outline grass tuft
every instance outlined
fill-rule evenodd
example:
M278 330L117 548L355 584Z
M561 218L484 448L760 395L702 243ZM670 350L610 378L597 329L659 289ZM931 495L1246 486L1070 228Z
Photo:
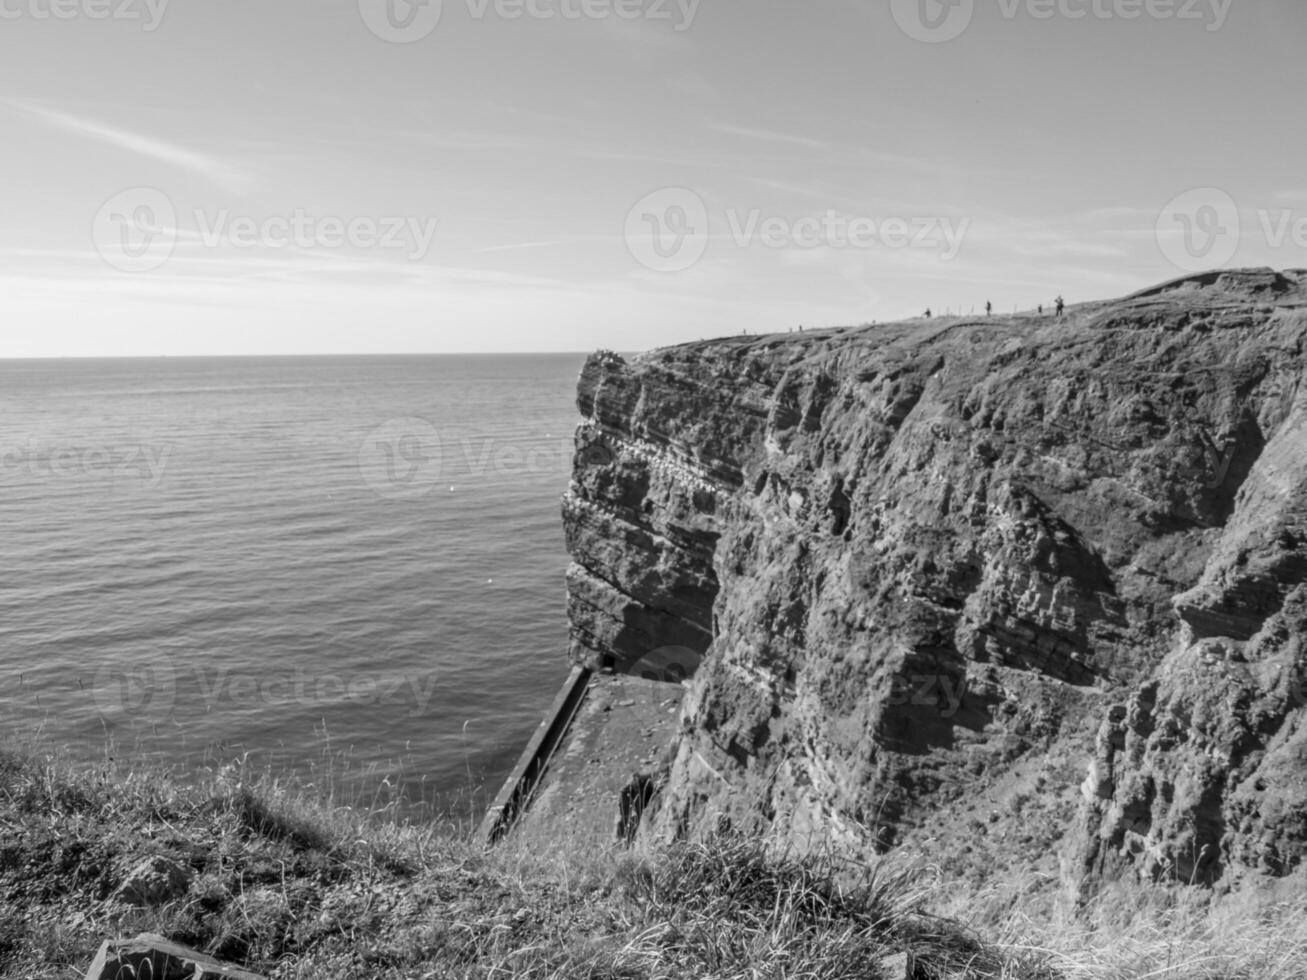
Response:
M74 769L55 757L0 751L0 975L39 978L80 976L102 939L153 931L278 979L347 977L653 980L886 977L893 958L909 954L918 980L1284 980L1307 976L1307 914L1292 896L1229 896L1218 902L1199 890L1116 889L1080 918L1063 922L1013 898L1027 882L995 882L993 900L969 895L970 911L938 873L920 864L795 853L773 842L737 835L643 852L596 846L585 853L538 853L512 839L487 855L450 831L405 821L392 801L373 809L315 798L301 787L240 765L223 768L195 784L109 760L92 771ZM145 859L184 871L179 885L143 907L124 901L117 887Z

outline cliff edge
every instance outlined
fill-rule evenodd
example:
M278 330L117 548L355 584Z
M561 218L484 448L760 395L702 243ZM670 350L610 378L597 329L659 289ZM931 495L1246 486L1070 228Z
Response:
M689 678L669 773L648 830L693 838L723 826L776 832L802 846L926 849L946 870L981 878L1003 864L1048 871L1082 888L1122 875L1207 883L1301 871L1307 838L1307 393L1302 386L1307 328L1307 271L1244 270L1188 277L1115 301L1070 308L1065 316L958 318L701 342L626 358L596 353L580 376L576 466L565 502L572 659L588 666Z

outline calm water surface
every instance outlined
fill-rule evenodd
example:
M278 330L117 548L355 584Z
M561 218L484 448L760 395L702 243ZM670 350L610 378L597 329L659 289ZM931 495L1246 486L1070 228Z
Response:
M579 355L358 358L188 359L0 362L0 733L41 734L86 760L103 759L108 745L183 768L212 767L246 755L257 765L337 784L352 798L374 800L397 786L434 807L470 813L497 789L565 676L564 544L558 502L568 482Z

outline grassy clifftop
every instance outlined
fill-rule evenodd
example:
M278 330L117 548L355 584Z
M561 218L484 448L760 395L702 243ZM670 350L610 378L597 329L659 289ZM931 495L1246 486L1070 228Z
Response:
M75 770L56 760L0 750L0 976L68 979L82 974L102 939L152 931L274 977L455 977L606 978L903 977L906 952L919 978L1287 978L1307 975L1307 913L1268 903L1208 903L1204 892L1121 893L1077 924L1033 923L1014 899L1034 882L995 882L992 895L1007 894L1003 904L957 893L921 860L894 866L786 856L755 840L732 838L635 854L597 846L587 853L528 853L509 845L486 855L455 834L315 800L275 781L232 768L193 786L110 762L94 770Z

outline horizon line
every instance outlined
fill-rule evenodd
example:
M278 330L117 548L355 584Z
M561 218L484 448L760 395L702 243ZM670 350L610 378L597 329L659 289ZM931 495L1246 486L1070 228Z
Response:
M420 351L366 352L264 353L234 353L138 354L0 355L0 362L74 360L155 360L311 358L453 357L534 356L588 356L601 348L590 350L565 351L561 350L513 351L456 351L442 352Z

